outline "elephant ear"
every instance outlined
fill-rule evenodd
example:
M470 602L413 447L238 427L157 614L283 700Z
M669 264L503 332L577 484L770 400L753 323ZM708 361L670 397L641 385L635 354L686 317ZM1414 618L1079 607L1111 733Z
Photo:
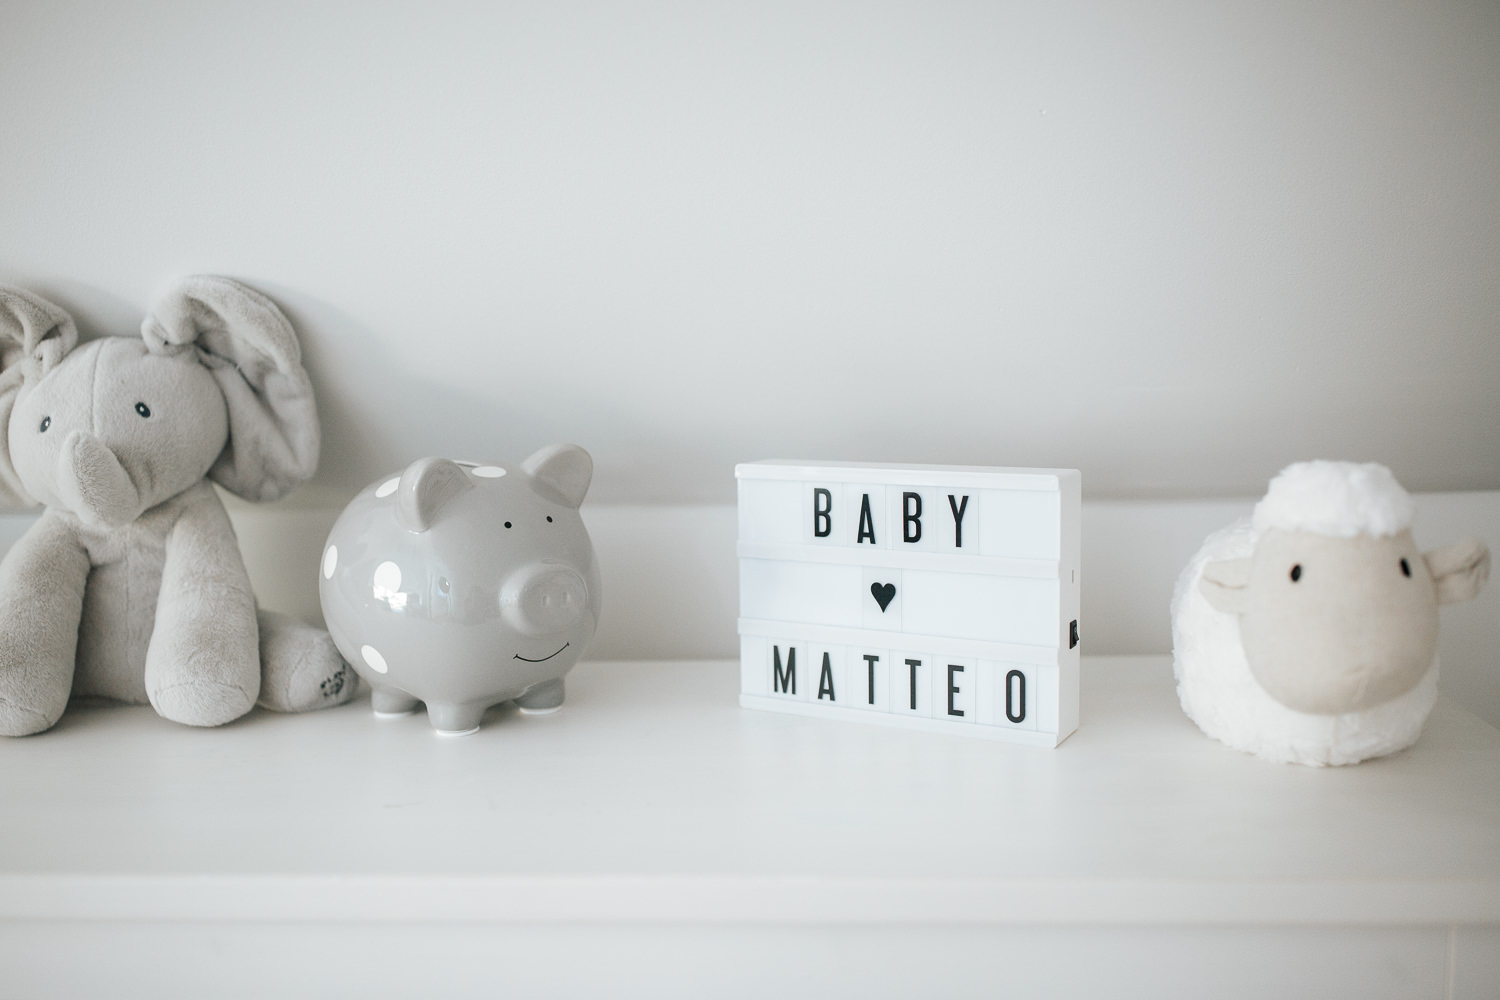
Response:
M71 315L53 303L20 289L0 285L0 506L35 506L36 501L24 490L10 456L8 428L11 414L24 382L34 383L52 370L77 343L77 330Z
M193 275L179 280L164 294L142 325L142 335L151 351L169 355L192 349L219 383L227 405L229 436L224 449L208 473L210 478L232 492L251 501L277 500L314 475L319 455L320 435L311 383L301 364L299 343L289 321L269 298L228 278Z

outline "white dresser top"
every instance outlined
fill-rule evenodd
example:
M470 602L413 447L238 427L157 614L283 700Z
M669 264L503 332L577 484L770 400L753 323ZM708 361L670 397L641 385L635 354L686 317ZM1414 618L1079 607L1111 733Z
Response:
M376 721L366 702L304 717L260 712L219 730L193 730L162 721L148 708L74 707L48 735L0 741L0 919L179 919L893 922L1101 924L1264 923L1500 923L1500 732L1446 699L1438 704L1418 745L1391 758L1348 768L1319 770L1262 762L1208 740L1179 711L1166 657L1084 659L1081 728L1054 751L739 709L735 662L582 663L569 677L569 704L553 717L493 709L475 736L439 738L420 715Z

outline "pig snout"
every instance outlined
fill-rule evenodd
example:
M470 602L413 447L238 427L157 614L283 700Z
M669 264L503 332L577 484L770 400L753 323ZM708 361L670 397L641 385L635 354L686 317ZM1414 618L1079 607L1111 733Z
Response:
M499 595L502 617L508 625L526 634L540 635L564 631L574 624L585 612L587 604L587 586L582 576L570 566L542 563L523 568L507 579Z

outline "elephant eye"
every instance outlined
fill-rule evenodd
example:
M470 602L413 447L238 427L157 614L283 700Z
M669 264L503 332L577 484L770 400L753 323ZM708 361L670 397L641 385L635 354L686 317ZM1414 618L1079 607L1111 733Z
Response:
M1300 564L1294 564L1290 571L1290 578L1294 583L1300 580L1302 573L1302 568Z
M149 418L151 415L151 409L143 402L136 402L134 409L142 418Z
M50 416L46 416L42 420L39 427L39 432L47 432L51 422Z
M1407 559L1403 557L1400 561L1400 568L1404 576L1408 578L1412 577L1410 566Z

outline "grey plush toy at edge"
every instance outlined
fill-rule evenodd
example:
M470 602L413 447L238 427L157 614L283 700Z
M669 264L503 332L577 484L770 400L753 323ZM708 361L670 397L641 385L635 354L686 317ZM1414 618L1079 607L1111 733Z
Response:
M564 701L564 675L578 660L596 631L601 605L601 577L591 542L578 510L592 478L592 459L581 447L559 444L540 449L517 468L426 457L366 488L350 502L333 527L324 551L320 584L322 607L335 643L372 689L372 704L378 717L409 713L425 702L430 723L441 733L461 736L476 730L487 707L514 700L525 714L556 711Z
M141 337L106 337L79 346L72 317L53 304L19 289L0 287L0 447L0 499L47 508L0 564L0 734L25 736L54 726L72 696L151 704L165 719L196 726L217 726L242 716L257 702L277 711L302 711L347 702L357 687L327 633L282 615L258 611L231 524L210 480L253 502L276 499L311 477L318 461L319 433L314 400L295 334L284 316L267 297L226 278L197 276L177 281L143 322Z

